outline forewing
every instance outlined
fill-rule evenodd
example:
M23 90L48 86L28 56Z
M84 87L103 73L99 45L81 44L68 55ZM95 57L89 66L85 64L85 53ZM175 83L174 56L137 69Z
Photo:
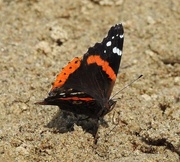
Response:
M67 89L71 88L81 92L85 92L87 94L91 96L98 101L103 106L104 103L108 101L112 91L116 78L119 69L122 53L124 37L124 33L122 24L119 24L112 27L109 31L107 37L103 39L102 43L96 43L94 46L89 48L87 52L82 59L76 58L65 67L57 78L51 90L50 95L59 89L63 88Z

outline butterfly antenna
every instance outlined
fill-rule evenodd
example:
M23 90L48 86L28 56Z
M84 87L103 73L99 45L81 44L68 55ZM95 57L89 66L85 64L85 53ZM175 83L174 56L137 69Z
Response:
M135 82L140 79L143 75L141 75L135 79L121 89L114 94L111 98L112 99L119 93L125 89L130 86Z

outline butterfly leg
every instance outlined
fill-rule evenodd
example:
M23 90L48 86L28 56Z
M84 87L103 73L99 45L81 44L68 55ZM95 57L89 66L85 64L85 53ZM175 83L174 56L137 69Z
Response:
M96 145L98 141L99 137L98 133L99 131L98 132L99 128L100 125L107 128L108 127L108 123L102 118L104 117L99 117L101 118L95 119L97 120L96 131L95 130L93 135L94 139L94 144Z
M98 141L99 137L98 133L100 122L99 124L99 119L97 119L97 128L93 135L94 139L94 145L96 145Z

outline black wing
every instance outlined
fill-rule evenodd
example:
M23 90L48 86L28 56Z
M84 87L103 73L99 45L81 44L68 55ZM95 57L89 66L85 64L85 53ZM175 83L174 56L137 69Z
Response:
M66 89L72 88L74 90L81 91L79 92L84 92L89 95L100 103L101 106L103 107L106 102L108 102L110 96L114 85L119 68L122 54L123 45L124 37L124 33L122 24L117 24L110 29L106 38L105 37L101 43L96 43L93 47L89 48L87 52L83 57L81 61L80 66L71 74L70 74L68 78L64 84L61 88Z

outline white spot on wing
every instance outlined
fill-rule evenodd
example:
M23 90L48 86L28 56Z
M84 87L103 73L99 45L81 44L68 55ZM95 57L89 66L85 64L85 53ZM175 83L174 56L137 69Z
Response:
M109 40L106 44L107 47L111 46L112 42L110 41Z
M124 37L123 33L121 36L120 34L120 38L123 38Z
M113 49L113 53L118 55L121 56L122 54L122 52L119 48L115 47Z
M114 36L112 36L112 39L114 39Z
M70 93L70 95L75 95L84 94L84 92L74 92Z

